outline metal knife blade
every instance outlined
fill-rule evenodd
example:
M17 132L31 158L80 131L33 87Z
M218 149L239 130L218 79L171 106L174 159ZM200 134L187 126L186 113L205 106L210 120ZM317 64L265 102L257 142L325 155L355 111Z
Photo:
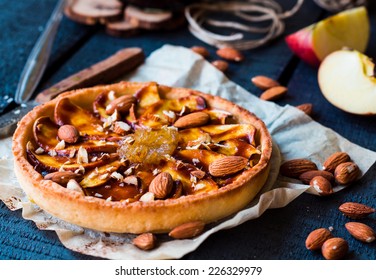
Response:
M32 50L30 54L23 70L21 74L20 80L17 87L14 100L17 104L21 104L29 100L38 85L47 66L47 62L48 62L57 30L62 17L62 13L65 5L65 0L59 0L48 21L44 31L38 39Z
M18 107L0 116L0 139L4 138L12 134L16 128L17 124L22 118L24 116L36 106L40 104L39 103L33 100L22 104Z

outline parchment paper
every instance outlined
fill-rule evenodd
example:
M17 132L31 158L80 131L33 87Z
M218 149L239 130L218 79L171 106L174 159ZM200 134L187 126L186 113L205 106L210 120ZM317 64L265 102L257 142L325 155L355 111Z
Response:
M0 199L12 210L22 209L22 214L25 219L33 220L40 229L54 230L63 244L68 248L85 254L112 259L170 259L179 258L194 250L207 238L213 233L223 229L234 227L248 220L258 218L266 209L283 207L306 191L317 195L316 191L291 179L278 176L281 159L307 158L313 161L321 168L321 163L332 153L338 151L346 151L364 174L376 160L376 153L363 148L351 143L333 131L320 125L296 108L289 106L281 107L271 102L263 101L229 80L219 71L200 56L186 48L166 45L151 54L144 64L133 73L124 77L123 80L140 81L153 81L170 86L191 88L226 98L253 112L265 122L273 138L273 153L271 165L271 172L267 182L258 197L253 200L248 207L230 217L207 226L205 232L194 239L180 240L172 240L166 235L158 235L159 246L151 251L145 252L134 247L131 242L135 235L127 234L112 234L88 230L62 221L50 215L29 201L18 184L13 171L13 163L11 151L11 138L0 140ZM336 191L342 190L339 186Z

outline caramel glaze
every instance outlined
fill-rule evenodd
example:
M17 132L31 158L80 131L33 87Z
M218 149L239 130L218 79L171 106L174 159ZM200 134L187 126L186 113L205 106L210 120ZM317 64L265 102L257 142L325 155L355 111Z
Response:
M217 189L233 182L242 172L225 177L217 178L211 176L208 172L208 166L200 162L195 162L191 159L183 158L178 156L179 147L172 156L175 160L184 162L181 164L168 165L168 162L162 162L156 166L148 166L140 164L134 170L132 174L139 178L139 183L137 186L124 183L123 181L112 178L100 186L84 189L85 195L97 197L104 199L109 199L113 201L120 201L127 200L130 202L138 200L142 195L148 191L148 186L156 174L156 169L160 169L167 165L171 171L183 178L190 178L192 171L199 169L205 171L205 175L203 179L211 180L215 182ZM177 198L181 196L192 194L193 192L191 187L187 187L187 183L184 184L181 180L175 178L173 189L167 198ZM234 138L239 141L235 155L243 156L247 154L246 148L255 143L253 137L248 137ZM28 159L34 165L35 169L43 175L57 170L41 164L36 158L33 153L28 153ZM259 154L253 154L249 157L251 168L259 159ZM218 118L211 118L210 124L223 124L228 122ZM83 141L90 139L96 138L96 136L91 136L83 135L81 139ZM90 115L94 120L100 122L100 115L95 113L96 117ZM55 159L62 163L68 159L64 157L58 157ZM96 99L96 105L102 102L104 97L101 96ZM211 151L215 152L219 148L214 146ZM115 141L120 140L116 136L111 135ZM71 106L75 111L79 110L75 106ZM124 172L123 168L118 172ZM69 119L64 122L70 123ZM98 107L94 111L98 112ZM90 154L91 157L96 155ZM210 111L210 108L205 109ZM228 131L225 133L232 133ZM133 127L133 124L129 124Z

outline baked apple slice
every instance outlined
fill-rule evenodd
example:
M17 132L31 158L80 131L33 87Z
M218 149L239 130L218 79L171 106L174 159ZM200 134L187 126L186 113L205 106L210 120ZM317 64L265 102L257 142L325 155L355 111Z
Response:
M153 82L150 82L149 84L145 86L138 90L135 94L135 96L137 100L138 107L142 108L146 108L161 100L158 89L157 83Z
M252 155L260 155L261 153L259 150L252 145L249 144L244 141L237 139L230 139L225 141L224 141L219 144L217 144L218 150L217 148L216 152L229 156L241 156L245 158L251 158Z
M109 154L105 153L100 155L87 157L87 160L81 160L77 151L77 155L73 154L73 157L67 156L62 156L52 155L45 153L38 148L36 151L30 141L26 150L28 159L33 163L37 170L44 170L48 172L52 172L60 170L72 171L81 170L89 170L102 165L110 161L112 161L118 158L118 154Z
M68 156L75 153L81 147L85 148L88 153L100 152L111 153L115 152L119 146L114 142L110 142L102 140L88 140L80 142L80 141L74 144L62 143L58 137L58 132L59 126L54 123L49 117L40 117L35 121L33 129L34 134L34 138L37 143L44 151L49 152L55 151L59 156Z
M81 187L85 189L86 188L92 188L100 186L106 184L109 180L113 179L111 178L122 180L124 176L117 172L120 167L125 166L125 164L119 160L117 160L112 162L85 173L83 180L80 183Z
M95 132L98 136L106 137L106 133L97 129L102 126L102 122L97 118L90 112L72 103L69 98L61 98L56 104L54 113L55 123L60 126L68 124L75 126L79 132L83 135L89 135Z
M149 106L143 113L139 114L139 119L138 124L142 126L155 128L159 128L164 125L169 125L173 124L179 115L189 112L192 112L202 110L206 108L206 104L203 98L199 96L189 96L177 99L167 99L161 100Z
M178 151L177 156L179 158L186 162L190 163L199 168L201 168L206 171L208 171L209 167L210 164L215 161L222 158L226 157L226 156L213 151L196 149L194 150L184 150Z
M174 181L180 181L182 185L184 194L187 195L210 192L214 190L218 190L218 186L210 177L206 176L206 173L202 171L193 165L191 164L184 164L177 162L179 161L169 161L166 165L161 168L161 171L166 172L170 174Z
M80 134L87 139L93 139L114 141L118 141L123 138L118 135L107 129L111 127L113 121L114 123L118 118L111 119L111 123L104 124L101 120L97 118L90 112L86 110L81 107L74 104L67 98L61 98L56 104L54 114L55 122L60 126L68 124L74 126L78 130Z
M202 141L218 143L225 140L234 139L242 139L246 140L250 144L254 145L255 141L255 137L256 131L255 127L250 124L231 124L229 125L209 125L198 128L192 128L186 129L179 131L180 137L181 135L179 144L183 147L191 146L198 142Z

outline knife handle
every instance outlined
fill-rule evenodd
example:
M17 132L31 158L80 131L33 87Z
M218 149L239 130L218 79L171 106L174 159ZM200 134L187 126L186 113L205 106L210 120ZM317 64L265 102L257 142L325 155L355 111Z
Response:
M15 95L15 102L19 104L23 103L28 100L29 100L37 86L42 76L47 65L50 54L53 44L54 38L56 34L59 24L62 18L62 12L64 8L65 4L65 0L60 0L51 15L46 25L45 29L41 35L38 39L29 56L24 68L19 82L17 88Z
M77 73L72 75L40 93L36 97L36 101L39 103L44 103L52 99L62 92L80 88L87 87L113 82L121 76L140 65L144 61L145 57L142 48L126 48L120 50L111 56Z

